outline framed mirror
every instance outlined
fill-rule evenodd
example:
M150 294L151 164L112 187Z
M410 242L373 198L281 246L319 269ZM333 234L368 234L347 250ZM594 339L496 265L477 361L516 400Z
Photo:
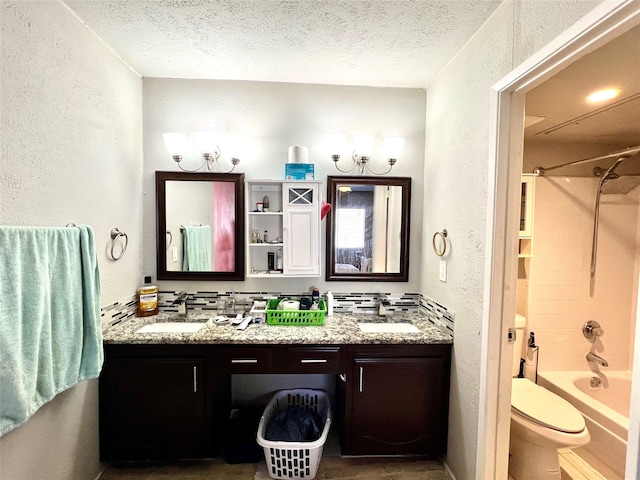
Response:
M176 280L244 280L245 273L244 206L244 174L163 172L157 171L156 176L156 197L157 227L156 237L157 253L157 278Z
M327 215L326 238L327 251L326 256L326 280L335 281L408 281L411 181L410 177L365 177L328 176L327 185L327 201L333 206Z

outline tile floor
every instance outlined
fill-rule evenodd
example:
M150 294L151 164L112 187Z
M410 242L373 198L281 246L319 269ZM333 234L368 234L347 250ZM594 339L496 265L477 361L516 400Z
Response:
M440 461L414 457L362 458L341 457L337 436L330 434L324 447L316 480L451 480ZM228 480L271 480L264 460L256 464L238 464L230 465L220 459L179 461L169 463L127 464L108 466L98 480L209 480L213 479Z

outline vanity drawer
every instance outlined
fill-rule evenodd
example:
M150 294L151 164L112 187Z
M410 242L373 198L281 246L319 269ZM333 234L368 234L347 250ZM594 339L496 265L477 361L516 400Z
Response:
M287 371L297 373L343 373L345 369L343 358L343 352L341 346L298 346L294 347L287 347L285 355Z
M219 348L217 357L218 361L217 364L224 372L233 373L269 373L273 370L274 356L274 352L273 348L269 346L263 347L225 347Z

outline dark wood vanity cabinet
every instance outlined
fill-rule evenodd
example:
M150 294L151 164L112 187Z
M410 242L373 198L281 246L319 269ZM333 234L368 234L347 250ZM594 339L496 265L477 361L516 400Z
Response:
M105 362L100 379L100 448L102 461L215 457L228 435L228 421L231 404L231 376L235 374L336 374L335 420L332 428L337 429L341 439L342 453L346 455L388 455L401 454L434 455L446 450L450 359L451 345L391 345L383 344L351 345L209 345L165 344L149 345L107 344L105 348Z
M443 453L446 449L447 432L450 349L449 345L363 345L349 347L347 381L344 387L346 391L346 405L344 423L343 454L356 455L433 454Z
M210 362L207 353L197 348L181 346L119 345L107 345L106 357L100 379L100 444L101 460L132 460L205 457L214 455L216 448L212 430L216 423L220 424L222 419L215 420L213 406L216 397L211 387L212 379L208 366ZM218 396L225 387L223 383L218 385Z

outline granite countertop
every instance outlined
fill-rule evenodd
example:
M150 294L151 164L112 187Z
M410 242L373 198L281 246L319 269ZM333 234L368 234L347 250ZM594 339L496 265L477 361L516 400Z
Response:
M138 329L147 324L157 322L185 322L184 318L177 317L175 313L161 313L154 316L128 319L112 327L102 335L105 344L228 344L232 345L261 344L451 344L453 340L451 335L431 322L426 315L415 313L394 314L389 318L379 317L375 315L338 313L331 316L326 316L322 326L277 326L269 325L264 321L258 324L250 324L243 332L228 324L216 324L211 319L216 315L211 313L190 313L186 321L192 322L199 321L208 323L197 332L193 333L137 333ZM412 323L420 329L420 333L364 333L360 331L357 322L384 322L386 321Z

